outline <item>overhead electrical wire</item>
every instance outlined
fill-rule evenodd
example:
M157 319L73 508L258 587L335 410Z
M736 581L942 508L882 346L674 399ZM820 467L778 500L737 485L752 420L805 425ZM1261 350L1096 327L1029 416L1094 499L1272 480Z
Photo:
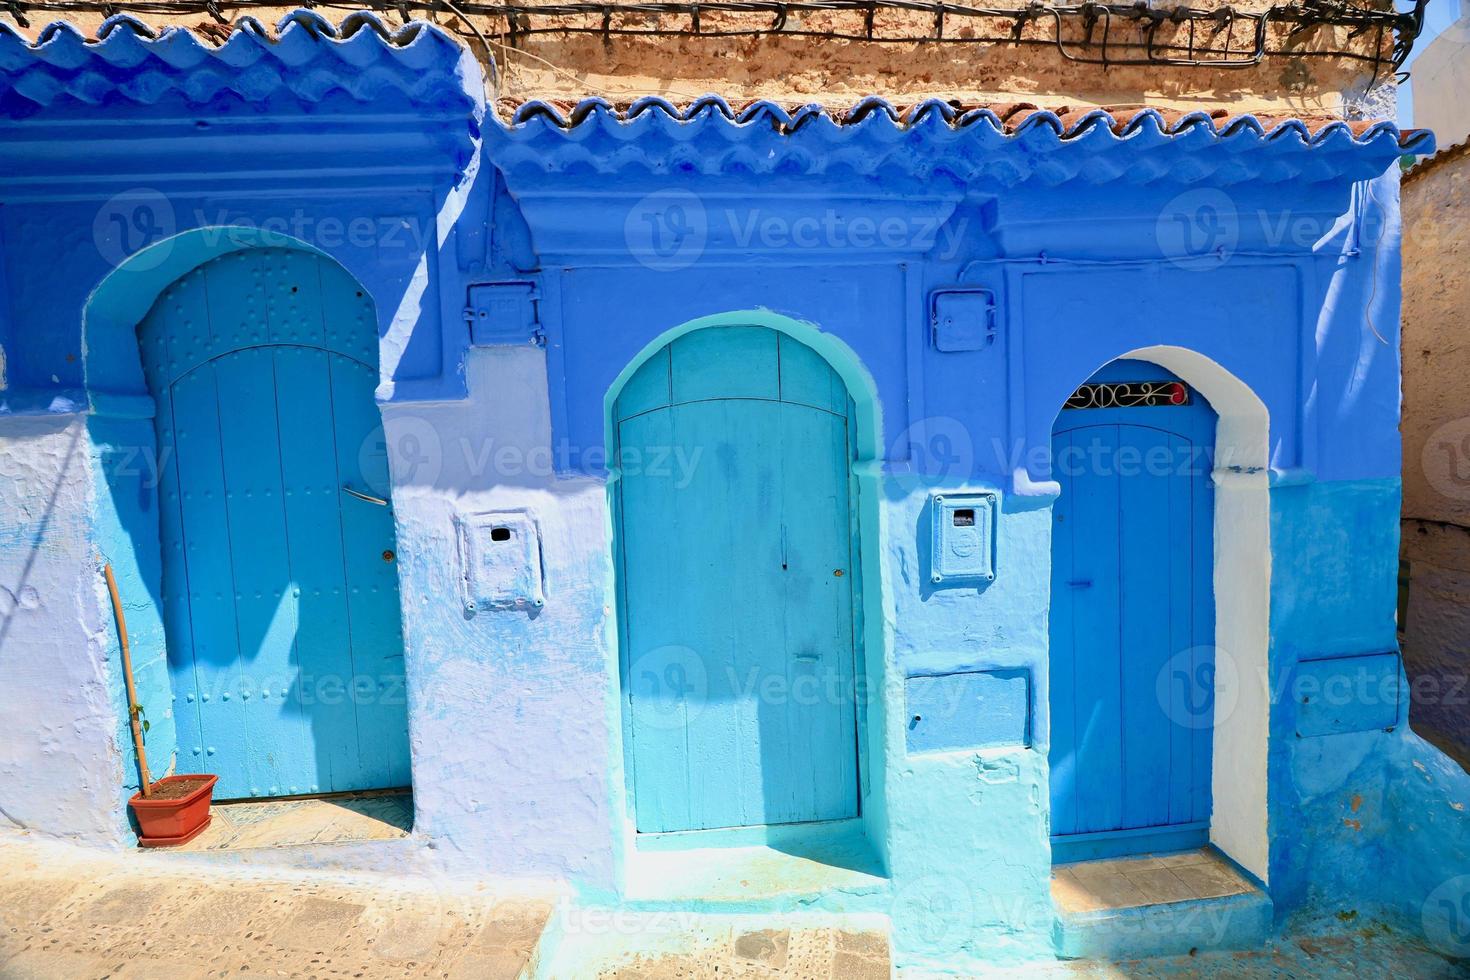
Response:
M1166 66L1223 69L1251 68L1270 55L1346 59L1371 63L1375 79L1384 67L1401 68L1422 28L1425 0L1416 0L1414 9L1403 12L1341 0L1302 0L1253 9L1227 5L1209 8L1150 6L1147 2L1054 4L1035 1L1025 6L989 7L935 0L657 0L653 2L571 0L549 3L497 3L478 0L368 0L350 5L307 1L305 6L395 12L406 18L414 12L438 12L458 19L488 51L484 34L470 18L490 18L492 31L512 47L536 35L600 35L604 37L794 37L880 43L1052 46L1068 61L1106 66ZM239 11L282 6L281 0L0 0L0 9L29 27L28 14L81 12L172 15L203 13L227 24L221 8ZM1371 32L1370 50L1295 46L1301 34L1318 27L1346 27L1349 41ZM862 29L810 27L803 18L837 13L862 14ZM928 30L914 30L911 23L894 28L882 23L883 13L923 14ZM765 23L731 23L728 15L764 15ZM975 28L983 22L1008 22L1006 30L976 33Z

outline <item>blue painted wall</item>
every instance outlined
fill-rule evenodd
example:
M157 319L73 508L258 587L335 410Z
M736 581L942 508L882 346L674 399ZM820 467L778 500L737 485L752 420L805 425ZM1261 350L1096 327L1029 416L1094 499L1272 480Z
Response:
M903 126L879 107L848 126L758 106L738 125L715 103L682 120L657 105L622 121L607 107L590 109L570 134L545 110L485 121L482 84L460 47L426 26L395 39L357 19L352 29L285 27L296 65L271 92L225 90L201 98L184 75L152 104L80 88L61 57L44 61L23 40L0 34L0 148L5 386L0 530L13 545L0 553L0 655L11 671L0 705L55 705L64 724L0 733L0 811L33 829L123 844L131 766L99 563L118 566L135 635L155 766L175 753L161 640L157 506L144 473L114 464L156 445L133 329L154 299L176 277L216 255L264 244L324 253L364 285L378 313L381 407L393 470L416 819L409 843L363 861L572 882L590 900L620 902L640 873L624 759L606 437L608 397L635 358L704 318L740 316L803 338L840 372L858 406L865 712L860 832L884 883L874 891L820 893L815 906L891 914L900 962L948 966L1052 955L1047 754L1052 421L1065 397L1104 363L1138 347L1178 347L1204 355L1252 391L1269 418L1269 688L1288 692L1299 661L1392 653L1398 495L1397 134L1215 132L1202 122L1175 134L1145 115L1126 139L1099 124L1063 142L1045 117L1020 133L936 107ZM1463 812L1470 781L1398 723L1382 729L1299 738L1296 700L1275 696L1263 738L1268 767L1269 888L1279 916L1385 915L1434 935L1442 890L1470 869ZM908 679L953 673L1028 679L1030 717L965 749L911 751ZM461 529L515 513L535 530L543 603L468 609ZM994 582L937 588L929 577L931 493L974 489L998 494ZM526 344L472 349L465 312L472 283L531 283L534 319L505 327ZM955 287L988 292L995 325L971 350L939 351L930 340L930 293ZM125 27L81 54L117 67L136 40ZM158 142L135 142L98 119L156 124ZM781 897L728 903L746 912L790 907ZM57 84L28 90L14 79L38 71ZM57 140L33 139L37 119L54 121ZM57 51L82 43L64 30L47 36ZM1012 718L1014 682L996 688ZM233 53L208 63L231 78ZM386 72L342 68L370 59Z

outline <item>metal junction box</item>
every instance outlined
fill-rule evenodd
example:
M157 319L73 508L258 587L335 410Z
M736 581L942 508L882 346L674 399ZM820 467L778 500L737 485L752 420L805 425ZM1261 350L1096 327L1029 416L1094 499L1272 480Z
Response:
M463 600L466 613L472 614L482 608L504 609L519 608L538 609L544 605L542 560L539 530L531 515L520 510L461 515L456 519L458 543L463 583Z
M931 294L931 319L932 341L936 350L943 352L960 352L984 350L993 343L996 335L994 294L988 290L975 288L938 290Z
M515 346L542 343L544 338L537 316L537 292L533 283L521 281L480 283L469 287L468 304L465 315L470 327L472 346Z
M993 491L978 492L936 493L931 496L932 538L930 580L935 585L985 584L995 579L994 561L997 494Z

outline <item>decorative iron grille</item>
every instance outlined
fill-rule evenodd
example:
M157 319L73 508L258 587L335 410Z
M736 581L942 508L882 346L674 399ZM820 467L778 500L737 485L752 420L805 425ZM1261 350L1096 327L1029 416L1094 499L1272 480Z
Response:
M1190 392L1183 383L1175 381L1138 381L1132 382L1089 383L1081 385L1065 403L1064 409L1095 409L1129 407L1176 407L1188 405L1191 401Z

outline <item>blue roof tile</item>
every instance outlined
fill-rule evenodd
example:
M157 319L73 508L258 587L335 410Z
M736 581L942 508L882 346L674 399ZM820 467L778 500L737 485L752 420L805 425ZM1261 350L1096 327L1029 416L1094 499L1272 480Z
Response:
M299 9L283 18L273 32L252 17L240 18L223 44L213 45L186 28L170 27L156 33L137 19L122 14L105 20L92 40L64 21L47 25L32 43L12 26L0 21L0 116L23 117L47 110L94 112L132 105L181 104L197 108L227 99L259 104L285 99L308 105L336 99L365 104L388 101L420 110L460 111L478 117L484 113L484 85L479 65L463 45L436 26L421 21L392 29L370 13L350 14L338 27L318 13Z
M1400 130L1392 122L1230 115L1222 110L1168 111L1157 109L1062 108L1048 111L1032 104L974 105L931 99L905 106L871 95L842 110L815 104L788 106L761 100L738 108L711 94L681 106L654 96L619 105L597 97L574 103L503 100L486 137L492 158L503 168L550 173L680 172L832 173L919 178L947 175L965 182L1017 183L1023 180L1148 183L1163 180L1213 180L1221 183L1331 180L1376 175L1401 155L1431 152L1434 138L1427 130Z

